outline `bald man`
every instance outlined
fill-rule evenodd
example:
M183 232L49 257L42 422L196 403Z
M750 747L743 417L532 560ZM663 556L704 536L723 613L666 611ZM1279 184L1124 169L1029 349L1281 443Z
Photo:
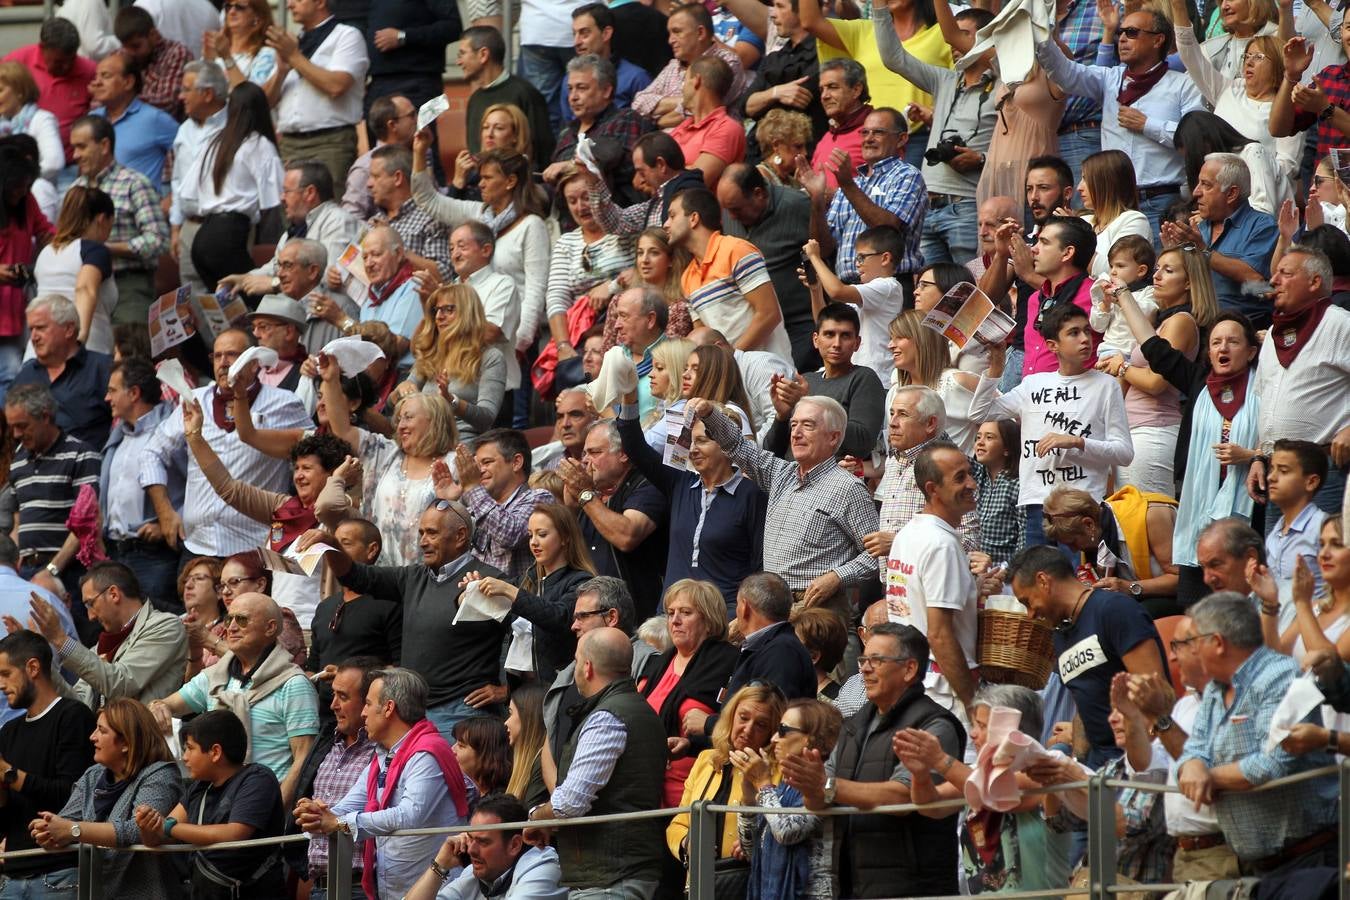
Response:
M289 809L293 803L301 765L318 735L319 719L317 693L303 671L277 646L282 626L282 611L272 598L260 593L246 593L234 599L225 617L227 653L215 664L205 669L168 698L155 701L149 706L165 733L170 733L171 718L218 708L230 709L250 726L250 760L270 768L280 782L284 805Z
M865 611L861 623L856 630L859 644L855 645L851 636L845 662L850 666L854 665L848 660L856 658L861 647L868 640L872 628L881 623L889 621L886 603L884 598L869 605ZM833 703L847 720L868 702L860 673L855 671L842 685Z

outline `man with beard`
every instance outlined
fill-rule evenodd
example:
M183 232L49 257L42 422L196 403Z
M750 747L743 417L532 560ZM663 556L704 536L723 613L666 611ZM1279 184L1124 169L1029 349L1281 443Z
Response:
M88 738L96 726L95 715L83 703L59 696L51 678L53 655L46 638L23 629L0 640L0 687L12 709L24 709L28 715L11 720L0 731L0 818L6 851L37 849L28 826L43 811L59 811L67 801L76 781L93 762L92 745ZM64 890L73 893L78 879L74 853L53 853L5 862L6 896L45 896Z

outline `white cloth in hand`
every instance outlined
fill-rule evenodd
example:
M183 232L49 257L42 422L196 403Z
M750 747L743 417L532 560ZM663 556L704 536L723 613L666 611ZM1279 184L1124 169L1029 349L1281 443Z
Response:
M595 379L587 385L587 390L591 397L593 405L598 411L608 408L626 394L637 389L638 377L634 363L627 354L623 346L617 345L604 354L600 371Z
M276 351L262 346L254 346L247 349L230 367L227 374L228 382L233 385L237 377L249 363L257 361L260 368L270 368L277 365L279 361L279 357Z
M1264 747L1265 753L1271 753L1286 738L1290 736L1293 726L1301 722L1326 701L1312 674L1305 674L1293 680L1273 715Z
M361 373L378 360L385 358L382 350L376 345L357 336L349 336L333 340L322 348L321 353L333 357L337 362L342 375L349 378Z

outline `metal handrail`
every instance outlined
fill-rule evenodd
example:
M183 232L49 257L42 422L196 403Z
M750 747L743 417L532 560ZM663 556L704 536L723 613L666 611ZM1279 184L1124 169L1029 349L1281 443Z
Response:
M960 809L967 805L961 798L922 804L889 804L865 810L846 806L815 810L799 807L763 807L695 801L692 805L626 813L532 821L528 827L562 828L690 815L689 852L690 897L713 896L713 863L716 857L715 815L719 814L844 816L860 814L903 814L944 809ZM1087 890L1090 900L1109 900L1119 893L1160 893L1185 887L1180 884L1116 884L1115 791L1124 788L1156 793L1173 793L1179 790L1173 785L1105 778L1095 774L1092 779L1023 791L1032 795L1087 789L1089 796L1088 810L1089 840L1087 863L1093 879ZM79 874L78 895L82 900L101 897L101 852L182 853L204 849L190 844L151 846L139 844L114 849L79 843L76 847ZM350 836L339 831L329 837L329 897L336 900L350 900L354 845ZM1276 779L1253 789L1252 794L1331 775L1340 776L1339 822L1350 823L1350 757L1336 764ZM400 830L387 836L419 836L519 829L523 823L494 823ZM210 850L236 849L307 842L313 838L303 833L212 844ZM1350 900L1350 878L1345 877L1350 859L1350 828L1339 828L1340 900ZM1002 900L1036 900L1084 894L1084 889L1067 887L1053 890L1007 892L999 895ZM0 853L0 861L48 855L54 851L31 849ZM918 900L961 900L956 897L926 897Z

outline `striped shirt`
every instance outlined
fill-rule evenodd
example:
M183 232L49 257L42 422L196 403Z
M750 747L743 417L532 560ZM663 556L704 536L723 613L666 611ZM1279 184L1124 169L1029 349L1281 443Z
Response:
M769 273L764 257L756 247L748 241L713 231L702 258L689 261L681 276L681 290L687 298L692 315L702 323L719 331L733 344L737 344L751 325L754 311L745 296L768 283L772 291ZM760 348L786 358L792 358L792 348L781 318Z
M553 246L546 298L546 313L548 317L566 313L577 299L598 283L610 279L633 264L635 241L631 236L607 234L594 243L586 244L581 229L576 229L561 236Z
M780 574L793 592L805 590L815 578L833 570L845 586L878 579L877 563L864 548L863 537L877 530L878 518L876 508L862 481L842 469L831 455L803 475L795 462L785 461L744 438L739 428L720 412L714 411L705 420L706 433L722 447L734 463L769 496L763 539L763 570Z
M268 541L269 528L227 505L210 485L194 458L188 457L188 474L182 518L187 549L195 554L223 557L261 546ZM205 412L202 434L233 478L264 490L286 493L290 487L290 467L286 461L270 457L243 443L235 432L218 427L211 412L215 385L208 385L193 392ZM186 454L181 407L161 422L140 460L140 479L142 488L166 484L172 461ZM251 407L253 421L258 429L310 429L314 426L301 401L293 393L264 385Z
M44 452L34 455L25 448L19 448L11 467L10 480L15 487L19 511L18 544L22 555L53 553L60 550L69 534L66 522L81 485L90 484L97 490L101 458L98 452L87 444L61 431L55 442Z

